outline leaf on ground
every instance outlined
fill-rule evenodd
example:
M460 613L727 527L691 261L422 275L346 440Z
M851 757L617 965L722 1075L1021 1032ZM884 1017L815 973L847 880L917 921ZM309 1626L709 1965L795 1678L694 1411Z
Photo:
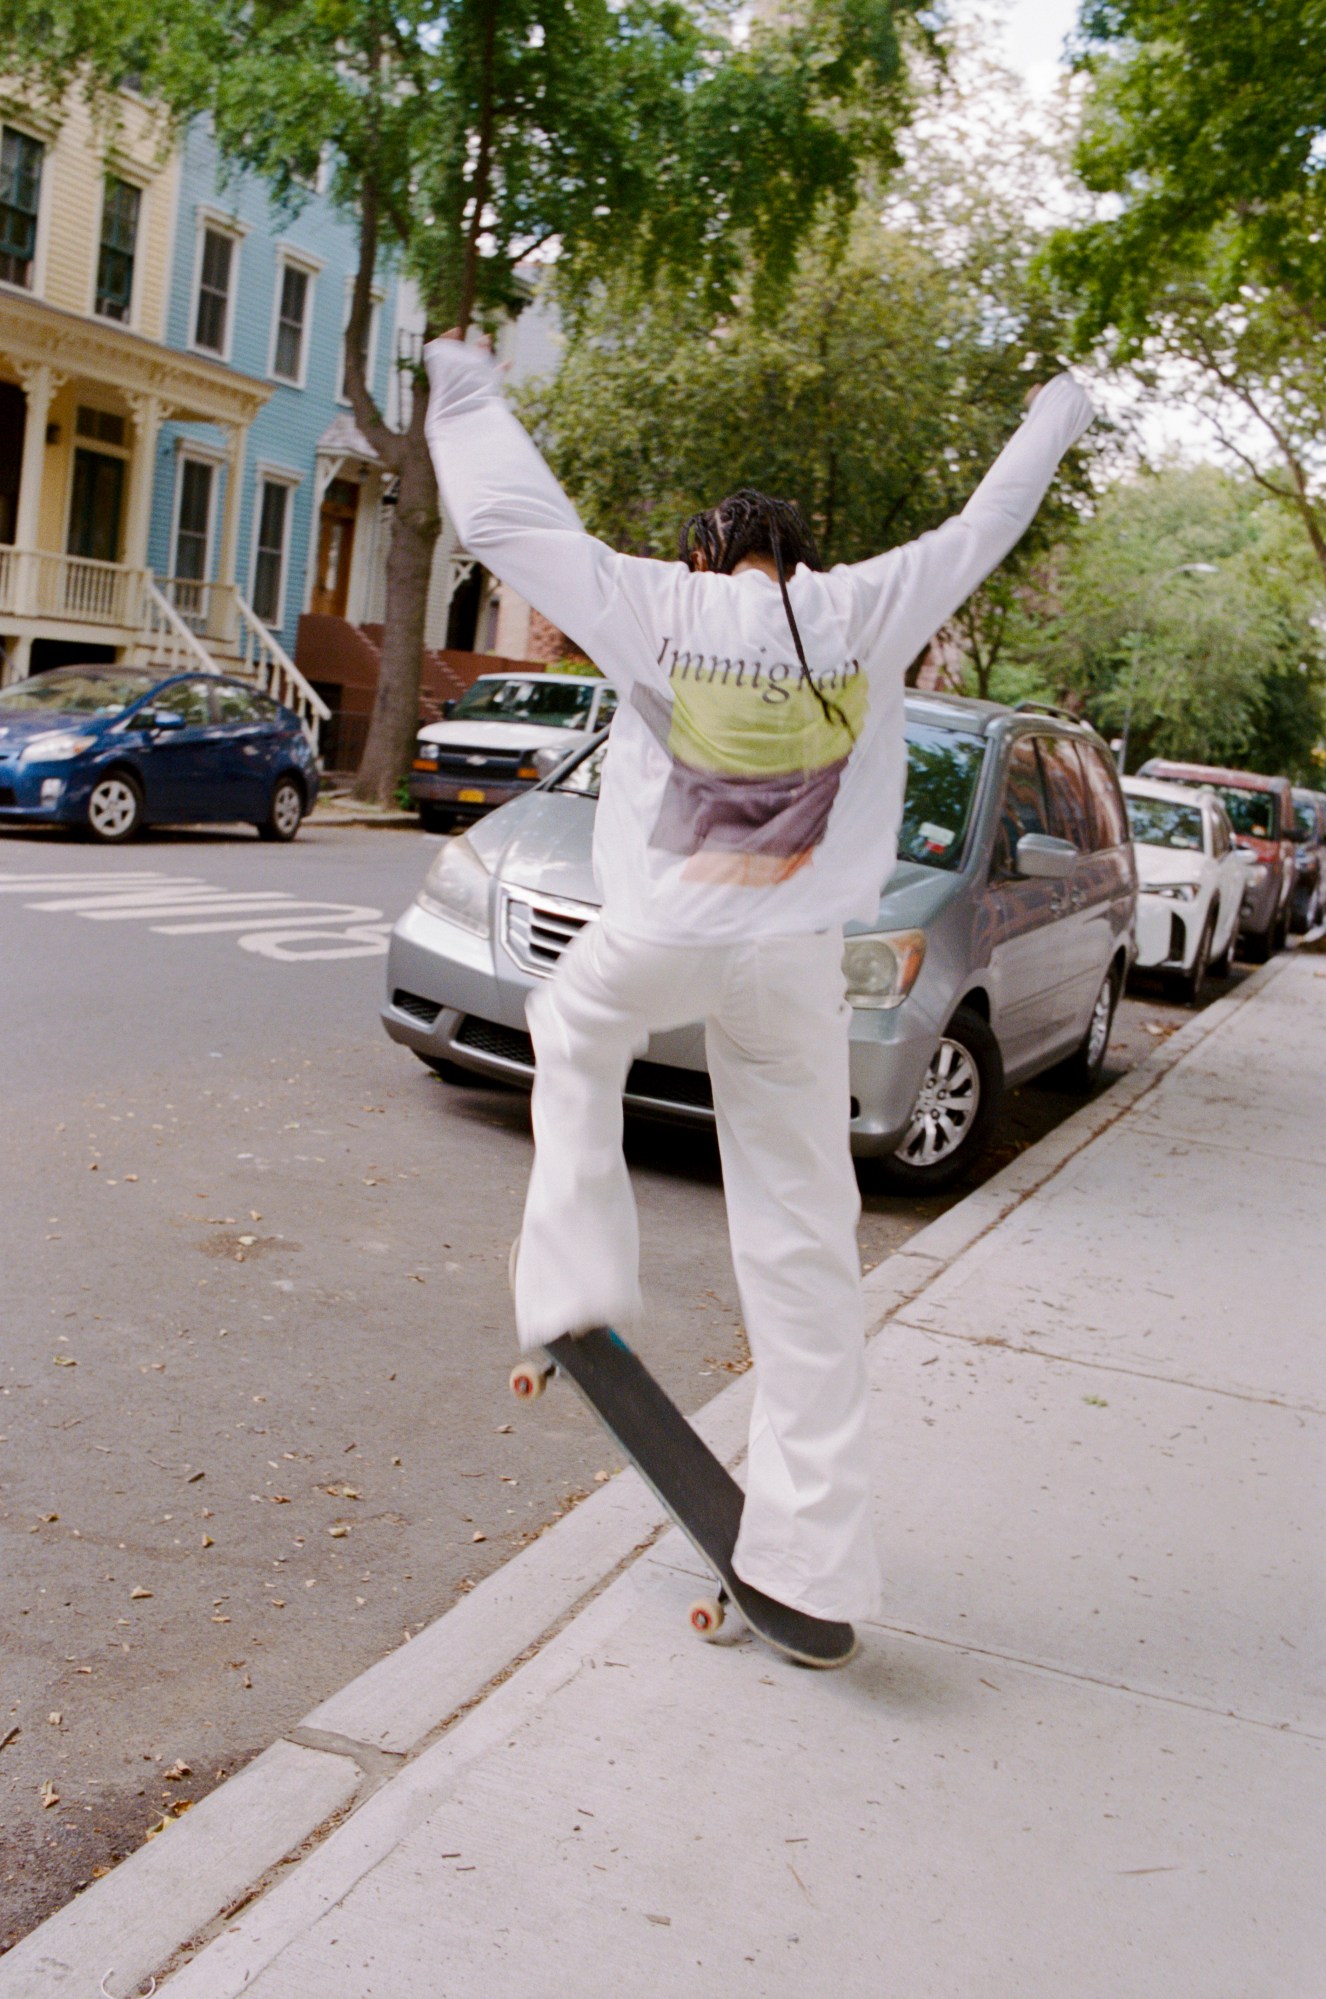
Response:
M153 1591L141 1586L135 1586L130 1593L131 1600L142 1600L151 1598L153 1595Z
M332 1525L328 1531L332 1538L346 1538L350 1531L348 1525L339 1522Z
M59 1804L60 1798L51 1780L47 1779L43 1782L39 1794L41 1798L43 1809L49 1809Z
M1109 1406L1106 1399L1094 1394L1088 1394L1083 1397L1083 1401L1090 1406L1103 1408Z
M331 1496L359 1500L362 1496L361 1491L346 1483L327 1485L323 1489Z
M66 1367L75 1367L78 1363L74 1357L65 1355L58 1355L53 1357L53 1364L57 1366Z
M61 1711L51 1711L48 1715L48 1724L59 1727L58 1726L62 1725L63 1716Z
M179 1758L163 1773L164 1780L168 1782L178 1781L193 1774L192 1770L185 1760Z

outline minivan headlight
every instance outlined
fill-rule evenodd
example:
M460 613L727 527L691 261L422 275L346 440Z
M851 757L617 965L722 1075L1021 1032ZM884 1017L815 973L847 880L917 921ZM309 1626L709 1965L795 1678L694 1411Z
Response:
M41 735L29 741L20 754L19 763L71 760L93 746L97 740L95 736L61 731Z
M923 965L926 949L925 933L917 929L896 932L856 935L845 939L843 966L848 1004L860 1009L892 1009L900 1006L912 989Z
M445 842L434 859L416 901L420 907L482 937L490 935L489 902L490 874L466 836L458 835Z

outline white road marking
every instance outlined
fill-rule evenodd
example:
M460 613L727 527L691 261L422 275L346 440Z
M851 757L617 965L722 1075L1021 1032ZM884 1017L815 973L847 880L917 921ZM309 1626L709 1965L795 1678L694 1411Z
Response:
M26 906L42 913L73 915L94 922L138 922L166 937L232 932L241 949L282 962L386 955L391 922L379 907L302 898L283 890L240 890L155 870L130 870L101 873L86 868L52 873L0 872L0 893L24 897Z

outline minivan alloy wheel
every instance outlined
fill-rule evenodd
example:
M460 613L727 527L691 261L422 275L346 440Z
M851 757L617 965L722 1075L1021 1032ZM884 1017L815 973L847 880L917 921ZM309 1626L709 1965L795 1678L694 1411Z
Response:
M1114 1004L1113 982L1108 976L1100 989L1090 1021L1086 1042L1085 1053L1087 1063L1093 1071L1102 1062L1108 1043Z
M940 1040L919 1092L910 1127L895 1155L898 1159L914 1166L930 1167L948 1158L965 1141L980 1103L981 1087L979 1072L968 1050L960 1043L946 1037Z

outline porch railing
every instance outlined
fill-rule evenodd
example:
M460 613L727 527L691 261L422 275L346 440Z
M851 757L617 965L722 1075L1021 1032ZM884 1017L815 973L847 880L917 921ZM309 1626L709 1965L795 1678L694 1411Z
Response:
M331 710L300 671L271 631L258 617L246 600L236 590L234 600L238 623L235 639L239 654L238 672L255 680L272 696L294 710L305 722L316 749L320 725L330 718Z
M219 672L218 664L153 579L149 577L145 581L142 632L139 645L148 663L176 672L198 671Z
M130 632L141 625L146 571L120 564L53 551L23 549L7 546L0 549L0 609L12 615L26 615L68 624L102 626Z

